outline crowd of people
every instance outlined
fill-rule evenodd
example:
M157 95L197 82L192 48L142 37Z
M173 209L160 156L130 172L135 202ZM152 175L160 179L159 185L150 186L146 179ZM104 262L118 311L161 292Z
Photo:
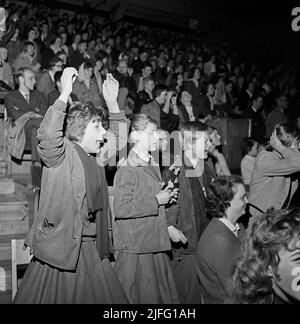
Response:
M24 277L14 303L180 304L239 303L295 303L300 301L299 288L300 211L294 207L298 184L297 174L300 170L300 134L297 107L300 100L295 71L289 67L242 56L227 40L216 35L198 38L181 33L127 23L108 21L99 17L50 9L43 5L21 7L9 5L7 21L8 31L0 35L1 83L9 92L4 100L8 115L12 120L10 154L20 160L26 148L31 148L33 166L42 169L40 208L26 241L34 256ZM222 138L212 122L217 118L251 119L252 137L244 139L242 145L241 177L233 176L222 152ZM113 207L110 211L107 184L112 179L114 188ZM107 178L107 167L112 158L116 173L111 179Z

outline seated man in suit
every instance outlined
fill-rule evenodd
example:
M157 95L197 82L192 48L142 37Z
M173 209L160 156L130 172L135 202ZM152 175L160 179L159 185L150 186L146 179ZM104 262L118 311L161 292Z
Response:
M151 102L153 99L153 91L155 86L154 82L152 78L148 77L143 80L144 88L145 89L139 92L138 92L137 96L136 109L136 113L139 113L141 109L142 106L147 104Z
M16 74L16 82L18 86L18 89L9 93L5 98L5 105L8 115L12 118L14 127L21 125L20 131L25 130L26 142L30 145L33 165L35 164L39 164L40 160L37 151L37 141L36 134L42 120L48 108L47 102L45 97L41 92L33 90L36 82L35 72L29 68L21 68ZM21 159L23 155L25 147L25 143L19 147L21 151L17 151L14 157ZM19 138L15 135L15 139Z
M203 115L200 110L199 106L193 105L192 102L192 95L187 91L185 90L178 94L178 99L179 104L178 109L180 121L181 124L189 122L196 122L201 121L205 123L212 118L210 114L206 115L206 117L202 119Z
M45 98L48 98L48 95L56 89L55 83L54 76L56 72L62 71L63 66L63 62L57 57L55 57L50 61L49 65L49 69L42 73L40 77L38 78L37 83L37 90L41 92L45 95Z
M263 118L261 113L263 105L263 98L261 94L253 96L253 97L250 102L250 106L245 110L242 116L247 119L251 119L252 121L252 137L259 142L263 143L265 140L265 122Z

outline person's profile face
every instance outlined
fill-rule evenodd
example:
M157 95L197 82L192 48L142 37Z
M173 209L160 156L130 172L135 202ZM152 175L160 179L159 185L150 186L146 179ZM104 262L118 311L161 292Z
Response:
M228 83L226 86L226 91L228 92L232 92L233 88L233 84L232 83Z
M125 62L121 62L118 67L120 73L122 74L126 74L127 72L127 64Z
M62 65L62 69L65 64L66 66L67 61L67 56L65 54L61 54L60 56L59 54L59 57L62 62L61 67Z
M178 85L182 85L184 81L183 76L182 74L179 74L177 78L177 83Z
M221 137L218 133L216 129L210 136L210 140L213 148L215 148L221 145Z
M183 91L182 94L181 99L182 103L190 103L192 101L192 97L189 92L185 91Z
M94 49L96 45L96 44L95 40L91 40L89 43L89 47L90 49Z
M274 273L272 280L275 291L279 291L282 292L287 296L296 300L296 301L300 301L300 241L299 237L294 239L299 241L296 244L298 248L293 250L294 251L289 251L284 248L279 252L279 258L280 260L278 266L278 271L277 271L279 278L277 278Z
M208 152L210 151L211 147L211 142L208 135L204 132L197 132L197 137L196 141L192 143L192 147L193 155L198 161L207 159L208 157Z
M7 57L8 57L8 53L6 49L5 48L1 48L0 51L0 60L5 61L6 61Z
M28 39L30 39L35 40L36 38L36 31L35 30L31 30L28 34Z
M145 66L144 72L146 77L150 77L152 72L152 68L148 66L146 68Z
M245 214L248 201L246 195L245 185L239 184L236 189L236 193L235 193L234 197L230 203L230 208L236 215L240 215L241 216Z
M85 43L81 43L79 49L81 53L82 51L82 53L86 52L87 46L87 44Z
M104 136L106 132L102 125L101 121L91 121L87 126L86 130L83 137L80 142L81 145L88 154L97 154L99 153L104 142Z
M25 70L24 75L24 84L27 89L31 91L33 91L35 86L36 80L35 73L29 70Z
M62 43L62 39L60 37L56 39L55 44L57 47L61 47Z
M281 96L278 101L278 103L281 109L286 110L288 108L289 102L286 96Z
M74 42L78 44L81 40L81 35L76 35L74 41Z
M144 53L141 54L141 58L140 56L142 62L146 62L148 58L148 54L144 52Z
M215 93L215 89L214 85L210 84L208 87L208 95L212 97L213 97Z
M153 91L154 87L155 87L154 82L153 80L148 80L150 81L146 82L145 87L145 89L151 92Z
M253 157L257 157L259 150L258 146L259 146L258 142L255 142L250 152L249 151L249 155Z
M159 136L156 125L151 123L148 123L145 129L141 131L137 131L136 135L137 141L140 147L145 151L151 152L156 151L159 147Z
M253 101L255 107L256 107L257 110L260 110L263 106L263 99L264 98L260 97L255 101L254 99L254 103Z
M61 35L61 39L63 44L66 44L67 40L67 34L66 33L62 33Z
M41 32L44 34L47 34L48 32L48 25L47 24L43 24L41 28Z

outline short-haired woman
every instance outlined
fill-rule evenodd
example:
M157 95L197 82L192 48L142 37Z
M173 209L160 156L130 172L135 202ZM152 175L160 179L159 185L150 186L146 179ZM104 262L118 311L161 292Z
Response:
M207 197L207 208L209 213L213 218L200 239L197 251L197 268L198 276L200 281L203 300L204 304L223 304L228 295L227 286L230 275L240 250L240 241L241 235L238 221L245 212L247 201L245 188L242 182L239 178L229 177L221 177L211 183L209 195Z
M167 253L171 248L167 225L165 207L177 195L177 191L169 187L162 189L162 181L159 166L154 164L153 159L149 153L157 150L159 146L159 138L157 132L157 123L145 114L134 115L130 139L132 146L127 160L122 163L116 174L114 184L114 212L115 216L114 237L115 248L117 253L115 269L131 303L138 304L170 304L179 303L178 297Z
M299 262L300 250L300 210L297 209L289 211L271 211L256 217L248 231L242 246L241 252L231 280L229 286L229 297L226 303L231 304L299 304L300 300L300 291L299 287L300 279L300 266Z
M258 149L259 143L253 139L251 138L245 138L242 142L242 156L243 158L241 162L241 172L243 180L245 185L249 186L251 181L252 174L254 169L256 158L258 154Z
M32 249L33 259L26 272L14 301L15 303L38 304L104 304L127 303L127 298L115 273L108 260L112 252L108 230L108 192L104 170L97 165L95 154L99 153L105 132L102 126L101 117L96 109L91 105L79 104L71 108L67 116L66 137L63 133L67 102L72 90L72 83L78 73L75 69L69 68L64 71L61 79L62 91L58 100L48 110L41 124L38 134L40 156L45 165L43 172L40 207L36 218L26 241L26 245ZM110 77L104 86L105 96L108 102L115 102L112 111L116 111L116 102L118 90L117 82Z
M257 208L250 207L250 213L254 216L260 214L260 210L264 212L273 207L277 210L288 207L292 198L298 187L298 181L291 176L300 171L300 157L299 146L300 134L298 129L294 126L290 124L284 123L276 126L270 140L270 144L268 148L262 150L258 155L252 175L252 180L250 186L249 202Z

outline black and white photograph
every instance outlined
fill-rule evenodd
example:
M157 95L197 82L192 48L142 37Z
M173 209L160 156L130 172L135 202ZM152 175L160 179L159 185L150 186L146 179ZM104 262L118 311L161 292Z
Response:
M300 304L300 2L289 0L277 2L252 0L0 0L0 305L11 305L10 312L18 314L16 305L46 304L91 305L96 320L136 321L141 320L199 320L206 305L217 304L233 305L248 304Z

